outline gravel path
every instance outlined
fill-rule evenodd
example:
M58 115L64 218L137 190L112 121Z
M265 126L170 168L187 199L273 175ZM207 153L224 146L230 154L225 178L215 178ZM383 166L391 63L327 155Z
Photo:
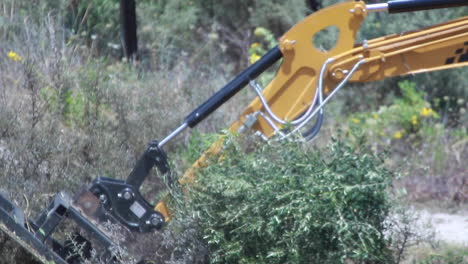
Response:
M436 212L430 212L426 210L419 211L421 223L430 223L433 228L435 232L436 239L449 243L453 243L468 246L468 212L461 212L457 214L452 214Z

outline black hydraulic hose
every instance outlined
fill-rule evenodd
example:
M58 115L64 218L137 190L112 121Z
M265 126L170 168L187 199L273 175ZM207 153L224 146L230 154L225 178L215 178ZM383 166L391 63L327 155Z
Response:
M302 136L306 139L304 140L309 141L312 139L319 133L323 123L324 117L324 113L322 112L320 112L318 116L317 120L313 127L303 133Z
M455 7L464 6L468 6L468 0L396 0L388 2L388 13L394 13L409 12L423 10L437 9Z
M185 124L192 128L195 126L228 100L249 83L249 81L254 79L281 58L282 58L282 54L278 46L277 46L270 50L260 59L241 73L234 79L227 84L185 118Z

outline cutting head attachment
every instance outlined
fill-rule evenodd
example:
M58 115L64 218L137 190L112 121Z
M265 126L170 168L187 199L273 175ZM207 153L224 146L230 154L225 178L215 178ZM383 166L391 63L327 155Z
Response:
M162 228L165 222L164 216L158 212L154 208L142 195L139 190L152 168L156 166L160 172L166 174L170 172L165 153L158 146L158 142L152 141L137 163L126 181L102 177L97 179L77 193L73 199L66 192L61 192L55 196L47 210L43 211L35 220L25 218L24 213L4 196L0 195L0 228L38 259L44 263L76 264L85 262L113 264L122 263L145 263L145 259L157 252L162 240L161 235L154 232Z

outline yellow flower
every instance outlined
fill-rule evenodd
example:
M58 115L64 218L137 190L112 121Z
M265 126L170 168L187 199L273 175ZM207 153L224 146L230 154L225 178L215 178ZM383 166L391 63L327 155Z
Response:
M379 115L377 114L373 114L373 118L376 120L380 119L379 118Z
M10 52L9 51L7 55L8 57L8 58L16 62L19 61L21 61L23 58L15 52L11 51Z
M434 115L434 113L432 109L431 108L427 108L426 107L422 108L422 109L420 113L421 116L426 117L433 115Z
M250 63L252 64L259 60L261 57L259 55L255 54L251 54L250 59Z
M403 136L403 132L402 131L398 131L392 136L396 139L401 139Z
M261 47L261 44L257 42L253 43L252 43L250 47L250 48L254 48Z
M351 121L356 124L359 124L360 122L360 120L356 118L352 118Z
M413 125L417 125L418 123L418 119L416 115L413 115L412 118L411 122Z

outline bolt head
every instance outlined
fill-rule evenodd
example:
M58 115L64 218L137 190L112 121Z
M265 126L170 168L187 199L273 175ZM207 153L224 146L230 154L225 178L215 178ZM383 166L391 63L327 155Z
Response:
M150 218L150 224L153 226L158 228L161 227L164 222L165 221L161 218L162 217L156 214L153 214Z
M101 194L99 197L100 202L102 203L106 203L107 201L107 196L105 194Z
M122 197L126 200L129 200L133 198L133 193L131 191L127 190L126 189L123 193Z
M294 49L294 45L296 42L297 41L286 39L285 39L281 41L281 45L280 45L282 49L286 51L290 51Z
M340 68L338 68L334 70L332 74L333 77L339 80L343 79L344 78L346 74L345 71L344 71Z
M364 7L360 4L356 4L354 8L350 10L350 12L358 16L362 16L368 11L365 9L365 5Z

